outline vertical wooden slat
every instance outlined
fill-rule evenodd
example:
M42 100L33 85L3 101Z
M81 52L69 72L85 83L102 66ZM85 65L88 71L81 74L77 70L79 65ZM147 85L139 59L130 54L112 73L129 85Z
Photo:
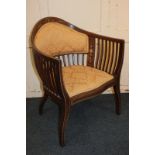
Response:
M64 65L65 67L66 65L65 55L62 56Z
M96 47L97 45L96 50L97 48L96 53L96 57L95 64L95 68L97 68L99 56L100 50L99 44L100 46L99 41L99 39L97 39Z
M54 90L53 79L52 81L51 74L51 61L48 60L48 66L47 70L49 78L49 86L51 90Z
M77 65L79 65L79 54L77 54Z
M103 67L104 72L105 71L105 67L107 55L107 40L104 40L104 54Z
M42 62L43 60L43 67L44 77L45 85L48 86L48 77L46 69L46 61L43 57Z
M82 54L82 65L84 65L84 54Z
M103 41L104 40L100 39L100 52L98 65L98 69L102 70L101 69L101 67L103 56Z
M120 44L119 43L115 44L117 45L116 48L116 58L114 68L114 73L116 69L118 63L119 51Z
M96 66L96 62L97 52L97 38L95 38L94 41L94 52L95 50L94 59L94 68Z
M107 51L106 61L105 68L106 73L108 69L108 67L110 56L110 49L111 51L110 41L108 41L108 45L106 46L108 46Z
M44 67L45 69L44 60L43 58L39 59L41 60L41 69L43 73L43 79L46 86L46 83L45 78L46 80L45 76L45 72Z
M110 43L110 49L109 54L110 52L110 57L108 67L108 73L111 73L111 70L113 61L113 57L114 53L113 54L114 50L113 51L114 47L114 42L112 40Z
M54 63L53 64L52 71L53 83L57 94L59 92L58 88L59 89L57 86L56 80L57 82L57 80L55 76L57 73L56 71L55 73L56 67Z
M117 43L115 42L113 42L114 46L113 44L113 55L111 69L111 74L115 73L114 72L114 68L116 59L116 47Z
M44 59L44 63L45 67L44 69L46 77L46 86L49 87L50 87L49 80L48 69L47 60Z
M75 65L75 57L73 53L72 56L72 64Z
M68 62L68 66L70 66L71 65L69 55L67 55Z
M55 90L53 79L51 71L49 74L50 78L51 86L51 90ZM52 70L51 67L50 69Z
M101 52L101 56L100 69L103 70L103 66L104 56L104 40L102 38L102 46L101 50L102 48Z
M45 79L44 69L44 65L43 58L42 57L38 57L41 59L38 61L42 62L40 64L40 69L42 74L43 72L42 77L45 82L44 78Z

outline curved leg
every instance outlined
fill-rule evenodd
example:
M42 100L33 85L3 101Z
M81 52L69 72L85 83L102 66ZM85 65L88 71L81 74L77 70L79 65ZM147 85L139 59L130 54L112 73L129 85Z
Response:
M120 115L121 111L121 102L120 91L120 87L119 83L117 84L113 87L114 89L115 95L114 93L115 99L115 108L116 114Z
M39 114L42 115L43 111L43 107L48 97L48 96L45 92L44 95L41 101L39 108Z
M64 146L65 144L64 135L65 129L67 122L69 114L69 110L70 108L68 106L64 107L66 106L63 106L59 107L59 113L60 111L59 115L60 113L59 122L59 142L61 146Z

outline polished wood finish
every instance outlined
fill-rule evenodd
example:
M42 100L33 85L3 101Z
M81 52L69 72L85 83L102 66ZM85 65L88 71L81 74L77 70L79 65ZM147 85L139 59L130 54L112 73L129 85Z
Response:
M101 93L105 90L110 87L114 87L115 97L116 113L120 115L120 75L122 67L124 54L124 40L110 37L104 36L86 31L79 28L70 23L56 17L46 17L37 22L33 29L31 37L32 49L37 70L42 82L44 90L44 95L43 99L39 108L39 113L42 114L43 107L46 100L48 96L52 99L51 100L58 104L60 113L59 124L59 132L60 146L64 146L65 142L64 141L64 133L67 121L69 115L70 109L74 104L78 102L89 98L97 95ZM42 54L42 52L38 49L36 47L34 43L34 38L36 33L43 24L48 22L57 22L65 25L77 31L84 33L88 36L89 40L89 51L86 55L86 53L77 54L79 53L74 53L59 55L52 57L48 57ZM70 98L64 86L62 78L62 67L71 65L81 65L90 66L106 72L114 76L114 79L108 82L96 89L83 93L77 95Z

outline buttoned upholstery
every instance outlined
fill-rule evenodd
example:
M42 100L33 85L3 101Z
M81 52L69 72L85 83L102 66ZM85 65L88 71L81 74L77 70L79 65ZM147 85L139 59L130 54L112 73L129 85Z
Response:
M103 71L101 71L97 69L90 67L86 66L74 65L76 66L63 67L63 78L65 87L70 97L72 97L81 93L90 91L99 87L109 81L113 79L113 76Z

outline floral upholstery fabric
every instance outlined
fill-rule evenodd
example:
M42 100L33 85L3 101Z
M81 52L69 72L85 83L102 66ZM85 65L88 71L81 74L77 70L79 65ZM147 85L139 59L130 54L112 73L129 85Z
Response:
M93 90L94 89L99 87L105 83L113 79L113 76L103 71L101 71L97 69L90 67L86 66L74 65L76 66L63 67L63 78L65 87L70 97L72 97L81 93Z
M88 53L88 36L85 34L79 32L69 27L59 23L55 22L49 22L41 26L41 27L36 34L34 41L35 45L43 54L51 57L52 56L64 54L73 53Z

